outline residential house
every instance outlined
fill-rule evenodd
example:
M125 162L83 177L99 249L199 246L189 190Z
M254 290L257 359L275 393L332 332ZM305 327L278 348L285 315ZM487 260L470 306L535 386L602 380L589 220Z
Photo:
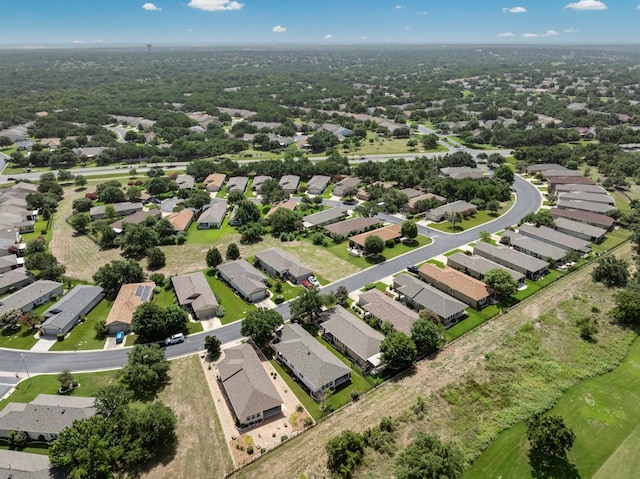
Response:
M63 294L63 287L62 283L43 279L37 281L28 285L6 297L0 299L0 316L9 311L14 310L18 310L25 313Z
M457 252L447 258L447 266L451 267L478 280L483 281L486 273L491 270L498 269L505 271L516 281L519 287L525 286L525 274L508 268L481 256L464 254L464 253Z
M171 277L171 281L180 306L192 312L195 319L202 320L211 318L216 315L219 304L203 272L199 272L178 276Z
M357 191L358 185L363 181L359 178L351 177L346 177L336 183L335 184L332 192L333 196L342 197L346 196L346 192L347 193L351 191Z
M351 237L349 239L349 248L355 249L364 250L366 241L369 236L379 236L384 242L391 241L398 242L402 236L400 225L392 224L375 229L367 231Z
M556 204L557 209L574 209L601 214L605 214L611 211L616 209L615 205L611 205L606 203L599 203L588 201L583 201L559 199Z
M230 214L229 215L229 219L228 224L231 226L238 226L242 225L242 220L238 217L239 205L235 204L232 209Z
M264 420L281 414L283 402L271 379L263 367L258 356L250 343L246 343L225 350L223 359L217 363L218 379L237 424L241 427L245 427L263 422Z
M66 334L87 314L103 299L104 295L103 289L98 286L82 285L78 285L67 293L57 302L49 308L43 314L45 320L41 326L40 331L42 335L55 336L59 334Z
M140 283L131 283L122 285L108 315L106 322L107 330L109 334L115 334L120 331L128 332L130 330L134 312L139 305L152 300L155 286L154 282L144 282Z
M457 270L450 267L439 268L439 266L429 263L424 263L418 270L419 277L428 284L478 310L486 305L493 293L487 285L480 281Z
M83 147L75 148L72 150L77 157L85 157L89 159L93 158L104 152L107 148L99 146L95 146L93 147Z
M612 228L615 220L609 216L603 214L580 210L572 209L567 209L551 208L550 212L554 219L559 218L565 218L606 229L608 230Z
M325 226L324 229L331 237L338 239L343 239L355 234L361 233L368 230L381 223L379 219L375 217L356 217L354 218L342 221Z
M138 224L143 224L148 217L153 217L156 219L160 219L162 216L162 210L153 208L155 209L141 210L117 221L109 225L115 232L120 233L123 231L125 222L126 223L139 225Z
M244 193L247 187L248 182L248 178L243 176L235 176L237 177L232 177L228 180L227 187L227 194L234 191L238 191Z
M598 243L603 240L607 232L606 229L595 226L589 224L571 220L563 217L554 218L555 227L557 231L579 238L592 243Z
M297 323L287 323L278 330L272 344L277 360L285 364L310 393L311 397L317 400L321 400L324 392L330 389L334 389L351 380L351 369L322 345Z
M23 268L24 264L24 258L19 257L15 254L7 254L0 256L0 274L2 274L19 268ZM16 245L14 242L10 244L5 247L6 243L4 243L5 239L0 239L0 244L3 252L9 253L10 250L17 247L18 251L20 249L20 245Z
M30 284L34 281L32 274L25 268L19 268L7 271L0 274L0 296L14 290L18 290Z
M325 210L302 217L303 225L306 229L311 229L317 227L325 226L329 224L335 223L343 219L348 215L347 210L337 206L326 210Z
M589 178L582 176L560 176L556 177L547 178L548 190L549 193L555 193L555 187L558 185L574 184L578 184L595 185L595 182Z
M462 215L463 217L475 214L477 211L477 206L462 200L459 200L454 202L445 204L430 210L426 213L426 219L436 222L439 222L447 218L449 214L456 213Z
M358 305L367 313L367 316L373 317L380 327L386 322L390 323L395 330L410 335L412 325L419 318L418 314L379 290L374 288L359 295Z
M8 403L0 413L0 438L7 439L12 431L24 431L31 441L49 441L57 438L61 431L73 425L74 421L88 418L96 414L94 403L96 398L61 395L39 394L34 400L28 403Z
M226 201L216 201L202 212L197 221L197 229L218 229L221 227L227 212L228 205Z
M285 193L292 194L297 192L300 181L300 177L296 175L283 175L280 180L279 183Z
M212 173L206 177L204 181L204 185L207 191L212 192L218 192L222 187L226 178L226 175L222 173Z
M329 319L321 324L321 335L337 349L354 361L363 371L374 370L382 365L380 345L385 336L337 304L329 313Z
M432 193L420 193L419 195L411 197L405 205L403 205L403 211L409 213L415 213L416 208L416 204L422 201L428 201L435 202L441 204L446 202L446 198Z
M245 260L243 258L218 265L218 275L224 281L243 298L246 302L255 302L260 301L268 296L267 277Z
M471 178L472 179L479 179L484 177L484 172L479 168L474 168L463 166L459 167L450 167L440 168L441 174L447 177L458 180Z
M589 242L576 237L553 229L546 226L542 226L536 227L529 224L524 224L519 227L519 233L555 246L565 250L574 250L584 254L588 254L591 250Z
M426 310L433 313L438 317L445 327L449 327L456 323L458 319L466 314L467 305L461 301L431 286L412 275L404 274L397 274L393 280L393 288L398 293L400 301L417 310ZM410 326L408 329L410 334Z
M541 164L535 164L529 165L525 167L525 172L528 174L544 173L544 171L551 170L560 170L573 171L561 165L554 163L543 163Z
M550 170L546 170L540 173L547 179L550 179L558 177L566 178L567 177L582 177L582 173L578 171L562 167L560 168Z
M513 231L505 231L502 237L515 250L545 261L553 261L552 265L557 265L562 263L568 251L553 245Z
M300 262L290 254L277 247L275 247L256 253L254 257L259 267L272 277L278 277L284 280L288 280L295 284L300 284L312 274L312 270L308 267Z
M116 216L118 217L131 215L143 209L142 203L136 202L123 202L119 203L115 203L108 205L103 205L92 207L89 212L92 220L97 220L107 218L107 207L113 207Z
M273 213L279 209L284 208L292 211L295 210L298 204L295 200L286 200L275 203L266 214L264 219L268 219Z
M610 209L615 209L615 199L607 193L606 194L583 192L559 192L558 195L558 199L562 200L577 201L583 201L599 203L604 203L609 205Z
M329 176L321 175L314 175L307 183L307 188L306 192L309 194L318 195L322 194L325 191L329 184L331 179Z
M258 175L253 178L252 187L250 188L254 191L260 192L260 189L264 183L273 179L271 176L263 175Z
M505 246L494 246L484 242L477 242L473 251L474 255L478 255L511 269L525 274L528 279L536 280L545 275L549 268L549 263L532 256L525 254Z
M51 464L48 455L43 454L31 453L8 449L6 450L0 450L0 477L15 479L63 479L66 475L64 471L60 470Z
M179 174L176 178L176 185L177 183L179 189L186 189L191 190L194 188L195 184L195 179L193 176L186 174Z
M579 193L583 192L587 193L604 194L608 194L607 190L602 187L597 185L583 184L563 184L559 185L556 185L555 190L556 194L567 193Z
M165 217L171 223L174 229L177 232L189 230L188 229L194 219L195 213L192 209L183 209L182 211L171 213Z

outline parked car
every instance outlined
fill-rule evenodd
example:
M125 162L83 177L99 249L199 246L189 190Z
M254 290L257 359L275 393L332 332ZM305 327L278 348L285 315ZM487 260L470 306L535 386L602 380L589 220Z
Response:
M407 266L407 270L412 273L417 274L419 269L417 265L412 265L408 267Z
M309 283L313 286L318 287L320 287L320 283L315 276L312 275L307 278L307 279Z
M306 288L309 289L313 287L313 286L307 279L303 280L301 284Z
M123 343L125 335L125 332L123 331L118 331L115 336L115 340L116 344L120 344Z
M184 342L185 338L184 334L182 333L177 333L165 339L165 345L170 345Z

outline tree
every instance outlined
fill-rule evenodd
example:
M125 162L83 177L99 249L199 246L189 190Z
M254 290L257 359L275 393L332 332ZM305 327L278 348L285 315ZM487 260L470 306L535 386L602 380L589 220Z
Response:
M272 179L264 182L260 187L260 193L262 197L261 201L263 205L271 204L287 199L289 196L282 188L277 180Z
M417 237L418 233L418 229L416 224L412 221L403 221L401 228L401 234L406 238L413 240Z
M262 240L263 228L261 224L257 222L254 222L243 225L240 229L241 237L241 243L248 244L257 242Z
M225 256L227 260L232 261L238 259L240 256L240 251L236 243L230 243L227 247Z
M126 201L126 197L125 193L120 186L110 186L103 189L99 194L99 198L103 203L108 204L117 203Z
M565 259L568 262L572 262L574 263L580 260L581 256L580 252L574 249L570 249L566 252Z
M532 449L546 456L564 457L569 449L573 446L575 439L575 434L564 422L562 416L550 415L543 416L538 413L526 421L527 429L527 437Z
M133 202L139 202L141 198L142 190L142 188L138 186L132 185L127 188L126 193L126 197L128 201Z
M421 314L418 320L414 322L411 328L411 339L415 345L417 354L421 356L426 356L434 353L439 350L443 343L444 339L440 328L437 323L439 322L438 317L432 314L429 316L425 316Z
M437 437L419 431L414 441L396 458L395 477L399 479L459 479L463 477L464 467L464 459L462 454L456 447L451 444L441 442Z
M241 331L241 335L250 337L258 347L263 348L267 345L272 338L276 329L283 324L283 318L279 313L272 309L263 308L259 308L249 312L246 317L242 320Z
M206 258L206 263L209 268L214 269L224 261L221 254L217 247L214 246L207 251Z
M148 249L158 245L159 241L158 235L154 229L140 224L129 223L125 222L123 227L123 231L121 237L121 246L123 255L138 258L144 256Z
M74 181L74 185L79 188L81 188L85 187L87 183L87 179L82 175L76 175Z
M188 197L184 203L185 208L193 208L197 210L200 210L210 203L211 199L209 194L207 191L199 189L195 189L191 191Z
M65 266L60 264L55 257L49 251L44 251L28 255L25 260L25 265L27 269L34 271L38 271L37 276L38 279L44 279L56 281L59 280L66 270Z
M511 167L507 164L501 164L494 172L494 178L502 180L509 184L509 185L513 184L515 177L514 173Z
M542 226L546 226L551 228L555 227L554 219L549 210L541 210L536 213L530 213L526 215L520 220L519 224L530 223L537 227Z
M627 261L623 259L619 259L612 255L608 255L599 259L596 266L592 272L592 278L594 282L602 282L607 288L616 287L622 287L626 286L629 276L628 265Z
M88 213L77 213L69 218L69 223L77 234L85 234L88 226L91 222L91 219Z
M239 203L245 200L244 194L240 191L233 191L228 194L227 199L229 205L234 205Z
M340 306L346 307L347 305L348 291L346 287L344 286L339 286L334 293L334 298L337 304L342 305Z
M177 333L187 333L187 329L186 324L188 320L188 316L186 312L180 308L174 305L163 307L151 302L146 302L138 306L133 315L131 326L132 331L139 335L142 341L149 342L158 341Z
M153 228L158 236L158 240L160 244L173 244L175 240L176 233L174 227L171 223L167 218L160 218L153 224Z
M499 201L493 199L486 202L486 209L493 214L495 214L499 211L500 205Z
M160 248L156 247L153 247L148 249L146 253L148 262L148 269L153 270L160 269L166 265L166 256L164 252Z
M20 310L16 309L12 309L0 315L0 327L18 328L17 327L20 318L22 314Z
M366 237L364 245L364 254L369 255L376 257L384 250L385 246L383 239L376 235L371 235Z
M269 216L268 222L271 226L273 235L276 236L282 233L291 233L300 229L302 225L299 215L297 212L284 208L279 208Z
M100 237L97 243L103 248L112 248L116 246L118 235L112 228L107 225L103 225L105 226L100 228Z
M259 221L261 217L259 207L255 204L247 200L242 200L238 205L238 209L236 213L235 218L243 225Z
M139 398L152 398L167 381L170 362L166 359L164 350L156 344L149 345L135 345L133 349L128 355L128 361L121 371L121 381Z
M118 384L110 384L98 390L95 396L95 406L97 414L105 418L117 413L128 404L133 401L134 397L132 391Z
M615 306L611 312L614 319L623 324L635 326L640 325L640 291L630 290L620 290L614 296Z
M87 212L93 207L94 203L91 199L84 197L86 198L80 198L73 200L72 204L73 210L79 213L83 212Z
M204 345L207 352L211 361L215 361L220 357L221 351L221 341L215 336L207 335L204 339Z
M326 443L325 448L328 456L327 463L328 469L336 476L343 479L347 479L351 478L356 467L362 462L364 455L365 442L362 436L348 429L337 436L332 438Z
M299 292L298 297L293 300L290 304L290 311L292 317L304 319L313 322L322 311L325 300L324 296L320 292L318 288L313 287L308 289L304 288Z
M42 320L41 316L36 310L32 310L26 313L25 313L19 318L18 323L29 331L32 331L38 325L39 325Z
M110 263L99 268L93 276L94 282L103 288L108 296L115 297L121 286L127 283L135 283L144 281L145 277L145 273L136 261L130 259L128 260L114 260Z
M486 272L484 277L484 281L487 286L495 291L496 295L501 299L505 299L516 292L518 287L517 281L513 278L509 272L501 268L493 268Z
M69 369L66 369L57 375L57 379L60 384L60 391L69 391L78 384L75 380L72 374Z
M380 351L382 354L382 359L390 369L397 370L402 370L411 366L415 361L417 354L416 346L412 340L404 333L396 331L392 331L385 337L380 346Z
M39 237L28 242L25 253L27 256L31 255L35 253L42 252L46 251L46 242L43 237Z

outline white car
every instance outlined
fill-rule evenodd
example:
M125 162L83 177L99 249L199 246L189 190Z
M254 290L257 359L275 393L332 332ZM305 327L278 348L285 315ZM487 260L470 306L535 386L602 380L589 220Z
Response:
M165 341L165 345L170 345L184 342L185 338L184 334L180 333L178 333L166 338Z
M312 286L316 287L320 287L320 283L315 276L312 275L307 278L307 279Z

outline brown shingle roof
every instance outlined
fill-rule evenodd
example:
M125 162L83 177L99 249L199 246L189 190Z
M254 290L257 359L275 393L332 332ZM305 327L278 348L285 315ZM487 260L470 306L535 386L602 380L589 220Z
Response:
M490 290L484 283L452 268L448 267L441 268L436 265L429 263L425 263L418 269L421 276L428 278L434 282L442 284L454 290L456 290L468 297L476 301L480 301L491 295Z
M419 317L417 313L391 298L377 289L373 289L359 295L359 304L365 310L377 318L381 322L389 321L397 331L410 335L412 325Z
M190 225L192 221L194 216L194 212L188 209L184 209L179 212L169 214L166 218L173 226L175 231L184 231Z
M392 224L387 226L359 234L349 238L350 241L356 243L363 248L367 237L372 236L376 236L380 237L383 241L394 240L399 238L402 236L401 229L399 225Z
M325 226L324 229L334 234L341 236L348 236L352 232L364 229L380 223L380 220L375 217L357 217Z
M143 282L141 283L132 283L122 285L113 304L106 321L107 326L114 323L122 323L130 325L132 321L133 314L138 306L143 303L151 300L153 290L156 285L152 282ZM142 299L145 292L144 287L148 287L150 292L146 299Z

